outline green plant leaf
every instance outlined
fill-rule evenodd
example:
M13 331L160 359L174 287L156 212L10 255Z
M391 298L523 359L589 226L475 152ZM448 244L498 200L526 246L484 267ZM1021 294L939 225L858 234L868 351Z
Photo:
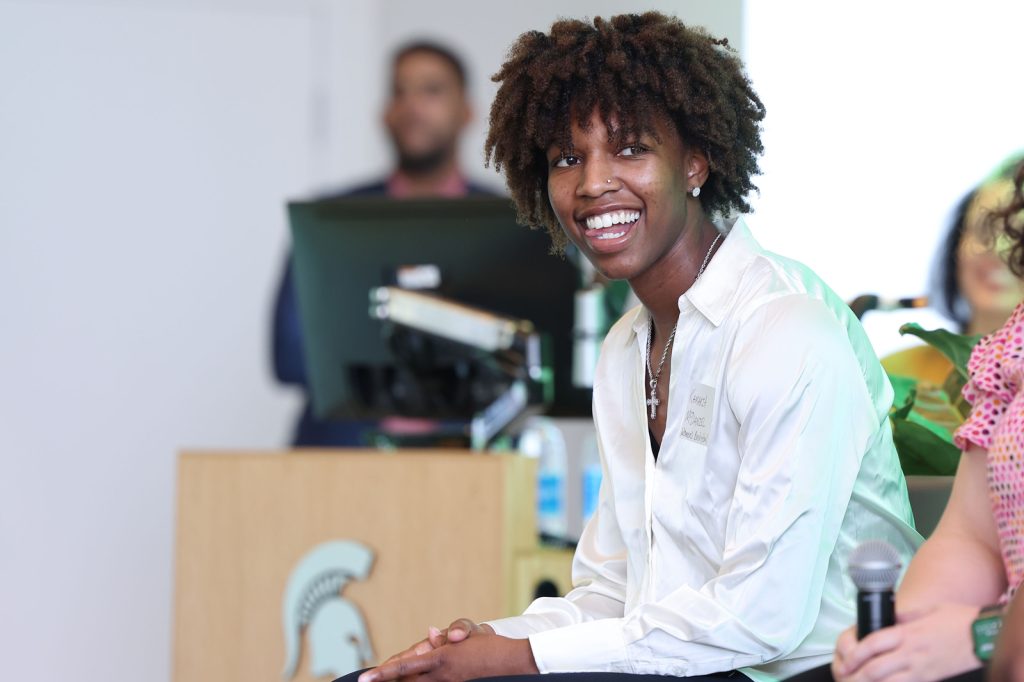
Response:
M966 419L969 415L971 410L971 405L962 397L962 390L967 381L967 377L954 369L949 375L943 385L943 389L948 396L955 396L950 402L952 407L958 411L962 419Z
M924 410L919 399L905 420L922 426L946 441L952 443L953 433L962 422L959 414L951 407L947 407L951 415L943 414L942 417L952 417L952 419L937 419L932 412Z
M914 405L916 394L917 382L914 378L896 375L889 375L890 382L893 388L894 392L893 406L890 411L890 417L901 419L906 419Z
M959 461L960 453L958 448L941 436L915 421L904 419L890 419L894 440L904 474L909 475L954 475Z
M910 335L918 337L947 357L954 366L959 374L966 380L967 376L967 364L974 347L982 337L955 334L944 329L926 330L916 323L909 323L900 327L900 335Z
M606 309L606 315L610 321L609 326L613 323L626 312L625 307L631 292L628 282L624 280L612 280L604 284L604 301Z

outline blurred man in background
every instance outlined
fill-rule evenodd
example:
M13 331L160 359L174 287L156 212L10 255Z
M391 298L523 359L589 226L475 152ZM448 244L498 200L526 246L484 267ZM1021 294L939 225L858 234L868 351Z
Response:
M395 152L396 169L387 177L344 191L329 194L323 199L357 197L386 196L397 200L430 197L452 198L493 193L469 182L458 167L458 140L473 115L466 91L466 73L462 61L446 47L431 42L414 42L397 50L392 61L392 92L382 117ZM273 355L275 376L283 383L300 385L306 393L304 406L293 436L293 444L300 446L332 446L363 445L363 435L369 425L365 422L316 419L311 410L301 328L289 255L275 305L273 327Z

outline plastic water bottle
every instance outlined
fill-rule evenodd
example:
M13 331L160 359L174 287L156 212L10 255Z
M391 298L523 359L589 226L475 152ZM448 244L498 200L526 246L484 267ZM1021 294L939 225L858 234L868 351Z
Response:
M581 453L581 473L582 477L581 486L582 517L583 525L587 524L597 508L602 477L602 471L599 452L595 433L591 432L584 440Z
M557 540L566 539L568 528L566 502L566 474L568 466L565 440L560 430L551 419L541 417L530 418L520 435L517 449L523 454L538 459L537 483L537 508L536 513L538 530L543 538Z
M574 321L573 332L572 375L573 385L580 388L593 388L594 376L601 345L608 326L605 320L604 309L604 289L598 284L577 291L574 300Z

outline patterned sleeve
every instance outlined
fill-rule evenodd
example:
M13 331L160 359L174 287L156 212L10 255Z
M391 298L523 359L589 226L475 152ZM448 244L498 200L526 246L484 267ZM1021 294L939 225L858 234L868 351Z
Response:
M999 330L981 340L974 349L968 364L969 382L964 386L963 396L972 406L971 415L957 430L954 436L954 443L963 450L973 444L985 449L991 448L995 429L1024 383L1024 302L1016 309L1005 325ZM1010 415L1018 422L1022 421L1021 415Z

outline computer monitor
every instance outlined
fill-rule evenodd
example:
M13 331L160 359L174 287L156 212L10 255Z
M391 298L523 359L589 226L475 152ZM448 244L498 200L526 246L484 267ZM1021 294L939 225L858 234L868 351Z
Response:
M554 392L547 413L556 416L589 416L592 391L572 385L572 363L574 296L580 282L579 270L565 257L551 254L548 234L517 225L512 204L506 198L480 198L395 201L384 198L349 198L288 204L293 240L293 266L314 412L322 418L378 418L395 409L395 401L374 399L374 393L393 389L395 350L386 340L385 323L369 316L371 288L394 284L397 270L414 266L438 266L442 282L437 294L455 301L506 316L528 320L550 341ZM449 360L457 350L436 339L418 339L413 335L412 346L429 351L425 357ZM418 413L405 416L469 417L473 414L431 414L421 406ZM453 379L440 370L435 379L442 383ZM439 385L426 387L439 392L452 388Z

